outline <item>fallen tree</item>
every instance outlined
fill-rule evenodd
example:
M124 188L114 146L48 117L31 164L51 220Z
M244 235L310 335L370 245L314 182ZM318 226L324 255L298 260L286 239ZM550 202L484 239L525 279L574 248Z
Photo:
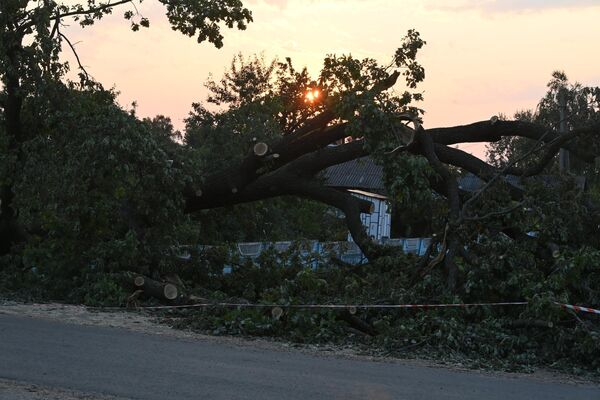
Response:
M279 305L270 310L212 308L187 314L180 323L212 333L282 336L299 342L360 341L394 353L425 349L445 355L459 353L489 362L561 364L598 371L598 326L594 315L577 315L556 307L555 301L597 307L600 251L598 198L574 188L566 174L552 187L528 178L552 170L558 150L566 149L582 164L591 165L600 151L597 101L600 91L582 91L576 102L584 117L566 133L539 118L491 119L462 126L431 128L424 123L416 86L425 76L416 54L424 44L417 32L410 30L389 67L347 56L327 56L320 76L314 81L305 70L296 70L290 61L268 63L238 57L221 82L209 81L209 101L222 106L215 113L196 103L186 123L183 144L167 118L142 119L117 105L115 92L105 90L80 66L81 82L63 81L67 66L58 59L63 42L73 48L61 30L62 22L76 17L85 27L127 1L89 2L85 5L65 6L51 0L37 3L9 0L0 2L0 75L3 85L0 101L0 292L27 290L25 297L60 299L93 305L134 305L144 295L169 303L177 300L184 285L168 277L177 272L185 283L185 302ZM428 219L432 243L422 259L396 253L373 242L362 226L359 214L371 212L371 203L325 185L320 173L328 167L369 155L384 168L391 203ZM357 266L311 258L310 249L295 248L283 254L268 250L256 260L244 260L220 246L200 250L189 244L237 241L236 233L260 226L265 237L282 224L288 239L308 232L289 226L312 220L317 225L334 224L338 216L315 202L339 209L351 234L371 263ZM219 22L242 27L251 17L238 1L162 1L176 30L220 44ZM523 308L436 310L413 314L361 309L345 312L286 309L287 304L422 304L500 302L518 299ZM501 145L528 143L499 160L484 161L453 146L460 143L492 142ZM467 171L482 179L481 187L471 193L458 187L457 178ZM149 23L137 14L125 12L135 30ZM121 271L132 271L124 293ZM406 91L399 95L394 92L405 80ZM291 219L289 208L304 208Z
M356 243L369 258L376 257L381 250L365 233L360 220L360 213L369 213L371 208L369 202L353 196L347 192L327 187L319 178L319 174L328 167L369 155L382 156L385 161L408 154L424 157L436 175L430 183L432 189L448 199L448 222L450 229L448 250L457 255L458 244L452 238L454 233L464 222L483 221L487 217L474 215L473 205L486 188L468 199L459 192L456 174L450 173L453 167L472 173L490 185L504 181L504 176L513 175L525 178L541 173L554 160L560 149L565 149L584 162L593 163L598 153L597 145L586 146L581 143L594 143L594 136L600 132L600 125L591 125L562 135L537 124L520 121L505 121L494 118L464 126L424 129L417 114L404 111L389 116L399 122L409 121L414 127L399 124L388 129L403 132L397 136L408 140L388 151L377 149L379 139L351 132L354 121L346 121L332 111L338 104L334 103L322 107L315 116L306 120L300 127L269 144L259 143L264 152L258 155L255 150L238 162L207 177L197 188L191 187L185 192L186 211L192 213L200 210L255 201L278 196L295 195L322 202L339 209L345 214L347 225ZM512 165L502 168L496 167L464 151L451 146L462 143L483 143L499 141L509 137L524 137L536 142L536 147L522 159L533 154L544 153L537 162L524 168ZM393 86L400 74L393 72L366 91L374 102L380 93ZM523 198L523 189L508 184L512 198L516 200ZM510 213L510 209L499 209L490 217ZM330 147L353 136L354 141ZM389 139L384 148L397 143ZM574 141L585 138L578 146ZM354 109L358 116L361 111Z
M371 261L387 252L365 233L359 214L371 212L371 203L323 184L320 174L325 168L369 155L388 168L387 179L402 187L406 174L420 174L427 179L427 190L438 193L448 203L436 226L442 252L430 251L418 276L424 276L440 263L446 267L449 288L456 286L457 260L473 261L465 246L474 237L464 234L475 224L484 225L517 211L524 196L523 188L507 185L510 197L483 212L481 201L496 183L509 174L525 177L541 173L560 149L566 149L583 162L591 163L599 153L598 140L599 124L591 123L563 134L551 127L527 121L509 121L495 118L462 126L429 129L422 122L422 111L414 105L423 97L415 90L425 73L417 61L418 50L425 44L416 31L409 31L389 66L380 66L374 59L358 60L348 56L328 56L318 80L312 80L305 70L295 70L290 60L264 65L257 61L244 64L243 60L219 82L209 81L210 101L227 107L223 112L211 113L198 104L186 122L185 147L172 140L173 130L166 120L140 120L116 106L114 94L92 80L80 64L81 83L61 83L66 66L57 59L63 43L70 43L60 30L62 20L77 17L86 26L124 2L90 4L88 8L63 6L49 1L30 10L16 0L1 3L2 112L3 118L2 144L4 148L0 226L3 254L16 256L27 270L53 263L67 275L88 271L120 270L135 264L146 265L139 273L172 268L173 246L201 240L192 216L208 210L286 196L313 200L341 210L354 240ZM516 137L532 140L535 147L517 162L500 168L452 146L461 143L496 142ZM220 44L220 34L201 24L188 31L180 24L205 11L202 4L166 5L176 28ZM219 14L203 15L228 24L249 22L249 14L237 3L222 2ZM488 183L480 191L468 196L457 187L457 171L469 171ZM523 227L505 226L490 228L516 238L527 238ZM411 156L426 161L417 168L393 168ZM407 90L399 96L392 91L402 76ZM54 257L60 248L70 249L59 262ZM31 47L23 40L37 35ZM212 142L227 139L218 147Z

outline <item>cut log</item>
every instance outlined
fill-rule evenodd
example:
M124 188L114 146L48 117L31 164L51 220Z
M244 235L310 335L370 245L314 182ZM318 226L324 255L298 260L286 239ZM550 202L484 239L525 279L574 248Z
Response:
M142 287L144 285L145 279L143 276L136 276L134 279L134 285L137 287Z
M157 281L141 275L137 275L134 279L134 285L142 290L143 290L144 294L158 299L165 300L173 300L178 297L179 293L177 286L171 283L165 283Z
M269 149L269 147L266 143L262 142L259 142L254 145L253 150L253 151L255 155L260 157L264 156L268 153Z

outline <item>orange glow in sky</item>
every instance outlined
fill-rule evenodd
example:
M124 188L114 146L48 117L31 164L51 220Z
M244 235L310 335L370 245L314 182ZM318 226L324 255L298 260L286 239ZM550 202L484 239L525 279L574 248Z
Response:
M319 98L320 97L320 93L319 89L309 89L306 94L305 97L305 101L312 103L316 102Z
M500 113L511 116L518 110L534 108L547 90L546 85L554 70L564 70L570 79L589 86L600 86L600 52L593 50L600 35L600 3L588 0L253 0L244 0L244 4L252 10L254 20L245 31L223 29L225 46L220 50L172 31L164 13L164 6L155 0L147 0L136 6L141 14L150 19L150 28L133 34L122 17L128 6L124 6L95 26L81 30L75 22L63 30L76 45L80 56L89 73L107 87L114 87L120 92L119 101L125 108L134 101L138 104L137 113L142 117L162 114L171 117L175 126L181 130L192 103L205 100L207 93L204 84L210 73L218 80L228 68L234 55L241 52L246 56L263 52L265 60L291 58L298 69L306 65L313 78L317 77L324 57L329 54L351 54L358 58L372 58L387 66L408 29L415 28L428 43L418 56L426 72L426 79L420 87L425 99L419 106L426 110L424 128L464 124L488 119ZM479 156L483 155L483 146L470 144L462 147ZM394 89L400 95L406 88L401 79ZM65 51L65 56L75 67L76 61Z

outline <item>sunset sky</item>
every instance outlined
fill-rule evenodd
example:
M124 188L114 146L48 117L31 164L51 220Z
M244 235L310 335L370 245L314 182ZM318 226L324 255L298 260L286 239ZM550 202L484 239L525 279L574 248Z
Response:
M600 38L600 0L481 0L245 0L245 5L253 11L254 22L244 31L224 30L225 46L220 50L207 43L201 44L170 29L161 4L153 0L146 0L137 8L143 16L150 18L151 28L133 34L121 16L127 8L122 7L97 26L82 30L73 23L68 32L90 74L107 87L114 86L121 94L118 101L125 106L136 100L140 116L166 115L171 117L176 127L181 128L192 102L203 100L207 94L203 84L211 72L218 79L226 69L235 53L248 54L263 53L266 59L291 57L297 67L306 65L315 76L326 54L350 53L357 58L370 57L387 64L408 29L417 29L428 43L419 58L426 70L426 79L421 88L424 92L425 128L461 124L487 119L500 112L511 115L518 109L534 108L546 90L545 86L553 70L564 70L572 81L578 81L586 85L600 86L600 54L596 47ZM482 146L469 145L462 147L479 155L483 154ZM395 89L400 93L404 88L400 83Z

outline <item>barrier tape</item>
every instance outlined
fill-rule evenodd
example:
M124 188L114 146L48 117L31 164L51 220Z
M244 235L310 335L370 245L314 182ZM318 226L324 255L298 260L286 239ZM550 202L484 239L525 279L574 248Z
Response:
M563 308L572 310L580 312L584 312L589 313L596 314L600 315L600 310L587 307L578 306L574 305L558 303L555 303Z
M271 308L294 309L338 309L354 311L360 309L421 309L444 308L461 308L491 306L519 306L528 305L530 302L491 302L489 303L458 303L436 304L348 304L344 305L338 304L290 304L286 305L276 304L260 304L238 303L200 303L185 305L163 306L153 306L135 307L139 310L149 310L199 308L221 307L226 308ZM555 304L563 308L579 312L585 312L600 315L600 310L591 308L555 302ZM92 309L109 310L124 310L124 307L87 307Z
M417 308L421 309L436 308L466 307L493 306L527 305L529 302L495 302L491 303L462 303L440 304L348 304L344 305L336 304L290 304L286 305L276 304L259 304L237 303L199 303L187 305L165 306L155 306L137 307L137 309L145 309L149 310L168 309L199 308L219 307L234 308L272 308L277 307L291 309L410 309ZM115 307L114 309L123 309ZM106 310L111 308L102 308Z

